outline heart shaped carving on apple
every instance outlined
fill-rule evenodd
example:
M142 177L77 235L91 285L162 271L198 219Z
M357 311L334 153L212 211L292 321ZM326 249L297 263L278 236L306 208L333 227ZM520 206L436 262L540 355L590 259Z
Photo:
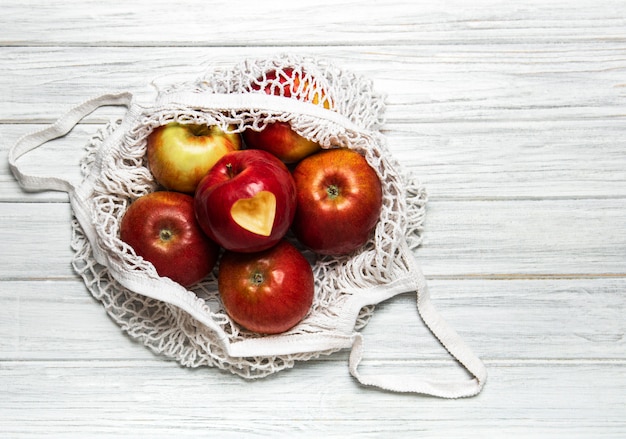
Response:
M276 197L272 192L266 191L261 191L250 198L245 198L237 200L231 208L231 216L236 223L248 231L264 236L270 236L272 231L274 220L276 213Z

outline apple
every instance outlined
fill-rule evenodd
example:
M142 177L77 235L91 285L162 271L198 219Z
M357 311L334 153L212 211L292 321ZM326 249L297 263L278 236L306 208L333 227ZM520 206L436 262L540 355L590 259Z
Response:
M205 233L221 246L228 250L240 252L257 252L268 248L278 243L288 231L296 210L296 188L292 177L285 164L276 157L266 151L251 149L231 152L222 157L199 183L194 196L196 217Z
M147 155L149 168L158 183L167 189L192 194L200 180L222 156L231 151L241 149L241 138L239 134L225 132L219 127L214 125L185 124L174 122L156 128L147 138Z
M294 131L288 122L275 122L267 125L261 130L250 128L243 132L244 141L249 148L262 149L272 153L288 164L295 163L321 149L319 144L303 137ZM267 72L250 86L254 90L261 90L261 84L265 84L263 91L268 94L294 98L322 106L327 109L332 108L332 102L317 81L300 69L287 68L280 70L271 70Z
M193 197L179 192L157 191L142 196L129 205L120 222L120 239L132 247L137 255L152 263L160 276L167 277L187 288L200 281L211 272L218 258L219 247L203 233L195 217Z
M294 169L293 175L297 190L297 208L292 227L294 234L301 243L316 253L336 256L350 253L365 244L378 221L382 207L382 189L380 180L376 172L359 152L345 148L334 148L317 153L302 160Z
M260 90L260 83L267 83L263 90L268 94L290 97L305 101L311 102L316 105L321 105L329 110L332 106L332 102L325 92L315 80L310 81L310 76L300 69L286 68L279 71L271 70L267 72L252 85L252 90Z
M284 162L288 164L293 164L310 155L320 150L321 146L316 142L309 140L295 132L288 122L275 122L266 125L262 130L257 131L252 128L246 129L242 134L244 142L248 148L261 149L269 152L276 156Z
M232 320L251 331L263 334L275 334L287 331L300 322L310 310L314 295L314 279L312 269L309 263L296 247L285 240L281 240L278 244L264 251L256 253L239 253L226 251L220 261L218 277L218 289L224 308Z

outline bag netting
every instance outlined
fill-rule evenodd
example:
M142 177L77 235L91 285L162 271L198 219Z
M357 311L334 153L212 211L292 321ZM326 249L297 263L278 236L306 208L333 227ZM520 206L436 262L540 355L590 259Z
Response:
M302 343L302 351L294 343L319 337L348 337L366 325L377 300L367 300L367 288L383 286L408 275L411 268L404 248L415 249L420 242L427 195L421 185L394 160L381 133L385 106L382 96L374 92L370 81L320 60L293 56L280 56L272 59L246 61L229 69L215 69L194 81L173 85L161 90L153 105L135 106L125 117L106 126L90 142L81 166L89 190L85 190L84 204L89 213L93 230L87 231L77 218L72 224L73 267L83 278L91 294L104 305L107 312L124 331L156 352L175 359L185 366L214 366L248 378L262 377L324 354L329 354L350 344ZM305 251L313 267L315 279L315 298L310 312L303 321L287 333L266 337L247 331L232 322L222 307L217 289L216 271L189 291L158 275L152 265L138 256L119 237L119 223L126 209L137 198L158 188L146 162L146 139L155 127L172 122L219 125L224 130L239 133L246 129L260 130L268 123L278 121L289 122L297 133L321 144L323 148L346 147L359 151L376 171L383 185L383 206L379 221L371 238L360 250L343 257L320 257ZM260 355L235 356L227 347L258 338L268 339ZM124 285L125 273L139 274L157 285L157 290L139 292ZM179 306L182 301L195 311L191 313ZM176 300L169 300L168 294L176 295Z

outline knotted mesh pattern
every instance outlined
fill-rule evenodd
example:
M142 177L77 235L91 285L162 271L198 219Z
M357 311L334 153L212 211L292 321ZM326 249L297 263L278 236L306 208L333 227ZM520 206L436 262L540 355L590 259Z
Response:
M119 223L126 209L135 199L159 188L147 166L146 155L147 136L157 127L172 122L218 125L225 130L239 133L248 128L261 129L268 123L278 121L289 122L296 132L321 144L323 148L346 147L359 151L376 171L383 185L383 206L380 219L370 240L358 251L343 257L318 256L304 250L312 264L315 278L315 298L309 313L302 322L283 335L333 333L346 312L345 303L360 289L388 283L407 272L408 266L399 253L400 244L408 239L411 249L419 245L426 200L425 192L413 177L405 173L391 155L379 130L383 122L384 105L382 97L373 92L369 81L320 61L292 56L284 56L269 60L246 61L233 68L212 71L195 81L171 86L161 93L185 92L222 94L269 93L300 100L338 112L350 120L357 128L348 128L307 115L270 111L260 108L221 109L197 108L173 104L147 107L119 137L119 142L108 141L120 126L120 121L110 123L92 139L81 165L84 175L93 181L94 193L89 201L97 237L97 245L105 251L112 261L125 269L157 279L156 269L119 239ZM155 351L191 367L205 365L227 370L247 378L261 377L292 366L298 361L305 361L337 350L248 358L230 357L213 331L176 306L128 290L115 280L106 265L97 263L92 245L78 222L74 220L72 245L75 251L73 265L95 298L102 302L108 313L123 330ZM206 314L224 330L230 343L263 336L242 329L227 316L221 304L217 289L217 267L211 275L188 291L189 299L199 303ZM351 330L356 331L366 325L375 307L373 303L361 310Z

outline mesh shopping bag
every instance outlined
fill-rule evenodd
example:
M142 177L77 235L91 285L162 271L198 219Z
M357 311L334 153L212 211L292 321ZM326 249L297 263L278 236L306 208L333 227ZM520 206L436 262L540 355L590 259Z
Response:
M421 393L444 397L472 396L480 392L487 377L484 365L436 311L429 298L427 284L413 253L420 243L427 196L421 184L394 159L381 132L385 109L383 97L374 91L369 80L323 60L282 54L269 59L247 60L230 68L217 68L206 72L202 77L162 88L151 102L140 102L129 92L97 96L72 109L52 125L21 138L9 152L9 164L18 182L27 190L58 190L68 192L73 215L72 228L73 266L92 295L102 303L107 313L126 333L154 351L189 367L210 366L226 370L246 378L261 378L307 360L350 348L349 371L360 383L392 391ZM367 244L346 256L316 256L312 263L315 280L315 297L309 313L296 327L278 335L260 335L243 329L229 318L220 302L215 271L189 290L157 273L153 265L135 254L119 237L120 220L132 201L159 188L147 165L146 152L147 138L154 129L170 122L217 125L225 131L240 133L247 129L260 130L273 121L288 122L296 132L326 148L344 147L359 151L377 172L383 187L383 205L377 226ZM364 376L359 370L364 344L360 330L368 323L376 304L406 292L416 292L418 313L435 337L472 376L462 381L430 380L426 377ZM23 171L17 160L33 149L68 133L80 120L99 107L112 105L128 107L123 117L102 127L92 138L81 161L82 181L76 185L60 176L35 176Z

